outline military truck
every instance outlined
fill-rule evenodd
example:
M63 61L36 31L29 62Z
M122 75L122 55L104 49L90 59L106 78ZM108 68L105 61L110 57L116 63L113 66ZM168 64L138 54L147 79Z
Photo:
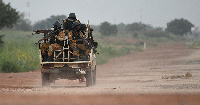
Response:
M36 34L43 33L44 35L44 39L46 36L46 39L42 41L38 41L39 46L40 58L41 69L42 77L42 86L45 87L49 87L50 85L50 83L55 83L55 80L64 79L72 80L76 80L78 79L80 83L85 82L86 82L86 87L91 86L96 84L96 50L98 43L96 42L94 42L92 34L93 29L89 27L89 21L86 29L85 31L84 29L84 37L81 38L87 41L87 52L89 49L89 51L88 55L84 55L84 53L81 55L85 57L82 57L80 56L77 61L73 55L73 49L70 47L72 43L70 42L69 37L65 32L65 39L63 40L62 49L56 50L53 51L53 55L50 62L47 60L48 56L48 49L44 52L47 54L43 55L45 54L42 55L41 48L41 44L44 43L49 43L50 36L49 38L47 38L48 35L52 35L50 34L53 33L53 30L39 30L35 31ZM86 46L82 43L80 45L82 47ZM86 50L82 50L83 53ZM61 31L66 31L62 29ZM80 53L82 52L80 51L79 51Z

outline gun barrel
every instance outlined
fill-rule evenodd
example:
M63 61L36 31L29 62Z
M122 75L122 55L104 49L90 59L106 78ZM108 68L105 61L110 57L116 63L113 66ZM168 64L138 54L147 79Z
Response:
M32 30L36 33L34 34L38 34L42 33L47 34L53 31L51 30Z

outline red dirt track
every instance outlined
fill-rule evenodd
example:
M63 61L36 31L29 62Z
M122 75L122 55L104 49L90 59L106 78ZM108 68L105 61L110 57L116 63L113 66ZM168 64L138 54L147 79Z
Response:
M0 73L0 105L69 105L200 105L200 49L189 49L185 47L183 43L166 43L154 48L147 49L142 52L132 52L131 54L117 58L110 59L108 63L101 65L97 65L97 85L90 87L85 87L85 83L78 84L78 81L58 80L55 84L51 84L51 88L41 88L41 75L40 70L24 73ZM191 77L183 76L188 72L193 75ZM170 78L163 78L168 77Z

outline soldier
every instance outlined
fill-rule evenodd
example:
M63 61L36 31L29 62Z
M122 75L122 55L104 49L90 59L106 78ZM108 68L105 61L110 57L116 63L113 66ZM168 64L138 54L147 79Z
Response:
M74 22L72 26L72 30L68 33L69 42L70 44L70 48L73 52L73 56L74 56L76 61L80 60L79 59L80 56L83 60L86 52L86 51L88 43L86 39L85 38L85 34L80 30L81 28L81 24L78 22Z
M79 22L80 24L80 21L76 19L76 17L75 13L70 13L68 18L63 21L63 29L64 29L66 34L70 31L72 30L72 26L73 22Z
M55 35L58 35L61 29L61 26L59 22L57 20L53 25L54 30L52 31L54 32L48 33L49 36L47 37L50 37L50 41L48 43L48 38L46 37L41 39L40 41L44 40L44 43L41 44L40 47L42 55L45 55L46 53L46 52L51 44L54 44L56 42L56 38Z
M75 61L78 61L79 54L79 50L76 41L77 43L77 40L79 36L79 28L78 30L80 23L76 22L74 22L72 27L73 31L72 29L68 34L68 36L70 47L70 48L73 52L73 56L75 57Z
M61 30L61 25L59 21L56 21L53 25L53 27L54 29L50 38L50 43L53 44L56 42L56 35L59 35L59 33Z
M54 26L54 30L52 34L53 34L51 37L50 41L51 45L49 45L49 46L48 57L49 55L48 61L51 61L52 59L53 51L56 50L61 50L64 45L65 35L64 31L61 29L61 24L57 21L53 24Z

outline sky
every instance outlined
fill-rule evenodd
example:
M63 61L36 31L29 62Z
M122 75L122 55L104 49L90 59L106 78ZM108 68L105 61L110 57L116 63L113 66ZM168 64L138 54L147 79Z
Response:
M140 22L151 25L155 27L167 27L166 24L172 20L176 18L178 19L182 18L186 19L196 26L196 27L200 26L200 0L3 0L3 2L8 3L19 12L25 12L26 16L33 24L38 21L48 18L53 15L64 15L68 16L70 12L71 13L76 13L77 18L83 23L87 23L89 19L90 24L97 25L105 21L107 21L113 24L120 24L118 23L130 24L136 22Z

